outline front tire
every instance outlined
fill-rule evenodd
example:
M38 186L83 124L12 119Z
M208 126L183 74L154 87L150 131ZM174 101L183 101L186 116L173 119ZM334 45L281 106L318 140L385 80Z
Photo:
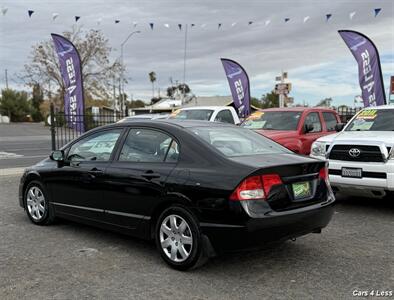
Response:
M55 216L53 208L49 202L49 197L47 192L45 188L41 182L37 181L33 181L28 184L25 190L24 199L24 203L27 215L32 222L37 225L48 225L54 222Z
M161 214L156 225L155 234L155 240L159 252L164 261L173 268L179 270L187 270L196 266L202 256L203 252L200 231L195 217L187 210L179 206L171 206Z

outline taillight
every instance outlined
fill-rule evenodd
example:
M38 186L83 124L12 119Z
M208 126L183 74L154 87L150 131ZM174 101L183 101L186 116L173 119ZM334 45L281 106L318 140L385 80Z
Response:
M328 180L328 168L326 167L322 167L324 168L320 169L319 174L319 178L326 181Z
M230 196L230 200L238 201L247 200L265 200L269 194L271 189L275 185L282 184L282 181L278 174L267 174L254 176L249 177L242 181Z

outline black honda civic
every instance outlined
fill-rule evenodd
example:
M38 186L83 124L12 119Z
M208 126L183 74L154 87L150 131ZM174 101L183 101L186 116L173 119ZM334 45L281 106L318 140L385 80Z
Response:
M33 223L39 225L51 224L57 217L85 223L154 241L162 258L173 268L185 270L197 265L208 257L227 251L258 247L273 241L292 239L310 233L319 233L329 222L333 213L334 196L329 185L325 162L298 155L250 130L226 124L198 121L154 120L138 121L115 124L91 130L62 148L52 153L49 158L26 170L20 181L19 202Z

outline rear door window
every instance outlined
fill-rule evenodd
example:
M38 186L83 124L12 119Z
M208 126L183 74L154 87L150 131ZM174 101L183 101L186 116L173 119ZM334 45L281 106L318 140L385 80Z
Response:
M218 122L234 124L234 119L230 110L226 109L219 112L215 118L215 121Z
M335 127L338 122L336 117L334 113L327 112L323 112L323 118L326 124L327 131L335 131Z

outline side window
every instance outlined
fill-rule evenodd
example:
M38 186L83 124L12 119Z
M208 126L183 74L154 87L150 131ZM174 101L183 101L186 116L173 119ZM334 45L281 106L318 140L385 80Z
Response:
M313 125L313 130L310 132L320 132L322 129L321 122L319 116L320 115L316 112L313 112L308 114L305 120L305 121L304 125L309 124Z
M115 129L113 130L108 130L91 135L79 141L73 145L68 153L67 160L72 161L107 161L110 159L112 152L119 137L123 129Z
M326 124L327 130L328 131L335 131L335 126L338 122L336 117L335 114L327 112L323 112L323 118Z
M228 123L233 124L235 123L232 115L230 111L226 109L219 112L215 118L215 121L218 122Z
M178 144L169 136L159 131L147 129L131 129L129 132L121 151L119 161L132 162L175 162L178 160L179 152Z

